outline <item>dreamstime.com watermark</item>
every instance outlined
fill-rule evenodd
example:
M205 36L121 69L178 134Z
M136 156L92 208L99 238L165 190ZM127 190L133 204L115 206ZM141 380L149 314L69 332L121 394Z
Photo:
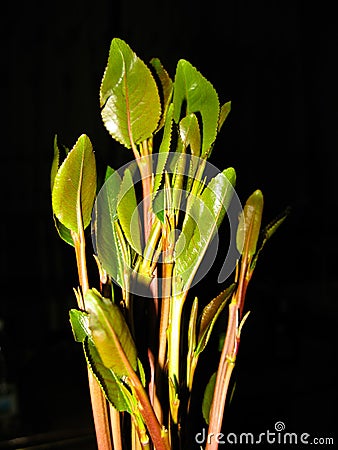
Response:
M281 421L277 421L274 425L274 429L256 433L247 432L237 433L230 432L226 434L220 433L209 433L205 428L200 432L195 435L195 442L199 445L204 445L215 441L219 445L268 445L278 444L283 445L305 445L309 444L316 445L334 445L334 441L333 437L313 436L312 434L305 432L300 433L285 431L286 427L285 423Z

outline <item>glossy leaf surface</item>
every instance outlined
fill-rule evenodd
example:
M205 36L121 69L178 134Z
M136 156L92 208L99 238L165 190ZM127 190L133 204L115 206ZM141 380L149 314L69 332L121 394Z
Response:
M198 157L200 154L201 139L199 126L197 118L195 114L192 113L182 119L179 124L180 136L182 140L184 148L190 146L191 152L193 155Z
M164 128L162 141L159 150L157 157L156 172L154 175L153 200L156 195L161 184L165 167L170 149L172 131L173 113L173 105L171 104L168 110L166 117Z
M113 39L110 49L108 62L101 85L100 94L100 103L102 110L102 118L105 125L111 136L129 149L133 143L137 144L150 137L156 129L160 118L161 106L156 83L149 69L144 63L131 49L122 39Z
M211 83L202 76L201 73L186 60L180 60L177 66L175 78L174 93L173 101L174 105L174 120L178 124L181 118L192 113L200 113L202 121L202 143L201 158L207 157L216 138L217 133L220 108L217 94ZM186 105L186 111L181 111L184 104Z
M91 369L105 394L108 399L118 411L127 411L131 412L130 402L125 388L122 383L114 373L104 365L92 339L89 327L89 318L87 313L74 309L70 310L70 320L75 340L83 344L86 360L89 367Z
M228 102L223 105L222 106L220 111L218 127L218 132L219 132L223 125L231 110L231 102Z
M89 314L89 325L94 343L105 366L113 371L119 377L128 376L129 370L126 359L135 372L137 369L137 357L136 348L129 329L125 320L118 306L102 296L96 290L92 289L87 292L85 299L85 304Z
M122 180L117 203L117 214L123 231L129 244L138 254L142 254L141 243L141 234L139 213L138 208L132 175L130 170L126 169Z
M121 187L121 179L118 172L112 172L109 170L105 184L99 193L94 206L92 224L92 239L95 252L102 266L111 277L121 286L125 287L125 273L130 265L130 254L118 221L117 210L118 195Z
M169 107L171 101L173 89L173 83L167 71L166 71L158 58L153 58L150 62L156 73L158 77L161 84L162 90L162 96L163 102L161 119L157 130L161 129L165 123L167 111Z
M239 252L247 252L247 257L252 257L256 252L257 243L260 232L261 223L263 208L263 196L261 190L256 190L248 199L245 205L242 213L240 217L236 238L237 246Z
M52 195L52 199L53 211L58 220L67 228L72 231L77 232L80 225L79 220L79 214L82 219L84 229L90 224L92 209L96 193L96 166L95 159L91 143L89 139L86 135L81 135L73 148L68 154L66 158L58 170L54 180Z
M181 278L185 288L189 286L204 255L210 243L223 219L226 210L230 203L233 193L233 186L235 183L235 169L229 168L212 179L199 197L195 198L189 211L189 215L181 234L177 241L175 250L176 256L175 274Z
M59 166L60 154L57 142L57 136L55 136L54 141L54 152L52 164L51 169L51 174L50 179L51 177L51 192L53 189L55 177L57 173Z
M201 353L205 348L210 338L211 333L218 318L231 296L234 291L235 285L236 284L232 284L231 286L222 292L210 302L206 305L201 314L199 330L196 349L196 354Z

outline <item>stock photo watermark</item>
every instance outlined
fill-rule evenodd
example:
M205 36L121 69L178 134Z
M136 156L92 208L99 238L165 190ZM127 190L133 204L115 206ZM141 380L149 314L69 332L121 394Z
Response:
M281 421L276 421L272 430L268 429L262 432L255 433L249 432L236 433L232 432L226 433L210 433L204 428L195 435L195 442L199 445L210 444L215 441L218 445L272 445L276 444L285 445L306 445L310 444L315 445L335 445L334 438L330 436L316 436L307 432L298 432L286 431L286 427L285 423Z

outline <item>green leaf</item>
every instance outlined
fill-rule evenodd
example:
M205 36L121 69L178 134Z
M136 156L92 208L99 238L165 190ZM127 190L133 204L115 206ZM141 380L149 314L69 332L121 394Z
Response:
M250 267L252 271L254 270L257 263L258 258L266 243L283 223L287 217L290 211L289 209L286 209L283 213L276 218L265 227L261 233L262 237L262 240L260 246L253 259Z
M240 217L236 238L237 250L244 255L244 252L250 259L256 252L256 248L258 239L260 232L261 223L263 208L263 196L261 190L256 190L248 199L245 205L242 213Z
M140 380L142 384L143 387L147 386L146 385L146 380L144 368L142 363L140 359L138 357L137 361L138 365L138 371L140 376Z
M137 355L136 348L129 329L122 313L118 306L102 296L94 289L90 289L85 296L85 304L89 314L89 325L94 343L105 366L113 371L119 378L129 375L129 364L135 372L137 369Z
M209 208L212 212L214 217L216 220L217 227L219 227L224 217L225 213L229 206L232 198L236 181L236 171L231 167L226 169L211 180L202 193L201 197L203 201Z
M149 69L144 63L131 49L122 39L113 39L110 49L108 62L101 85L100 94L100 101L102 118L105 126L114 139L122 143L125 147L130 148L133 144L137 144L152 136L156 129L160 118L161 106L156 83Z
M90 339L86 339L83 343L86 360L89 367L94 374L107 399L118 411L122 412L126 411L132 413L133 409L131 403L131 395L118 376L111 370L105 366L95 345Z
M117 209L118 194L121 186L121 179L118 172L113 172L108 178L103 187L100 191L94 206L92 225L92 239L94 246L94 250L104 270L121 286L125 288L125 275L130 266L130 251L118 222Z
M188 62L184 60L180 60L177 66L175 78L173 104L174 102L174 119L177 124L181 118L192 113L200 113L202 121L202 144L201 157L204 158L209 156L212 145L216 139L220 109L218 96L211 83L207 80ZM186 111L182 111L182 106L186 102Z
M201 143L201 139L199 126L197 118L195 114L191 113L180 121L179 126L180 136L182 140L184 148L190 147L192 155L199 157L200 155Z
M153 197L153 201L155 197L161 184L164 170L167 160L170 149L172 128L173 114L173 105L171 104L169 108L166 116L163 134L163 138L162 139L157 157L156 173L154 178Z
M55 135L54 140L54 155L52 163L51 172L51 191L53 191L54 182L59 166L60 154L57 142L57 135Z
M124 234L129 244L138 254L142 254L140 220L132 175L130 169L126 169L122 181L117 203L117 214Z
M231 297L236 285L234 283L216 297L204 308L200 319L200 323L198 336L197 340L198 342L195 351L196 355L200 354L205 348L210 338L212 331L217 320L219 316L223 310L228 301Z
M160 122L156 131L160 130L163 126L165 122L168 109L171 101L173 90L173 83L171 79L158 58L153 58L150 62L156 73L158 77L162 87L162 101L163 105L162 110L163 110Z
M90 223L92 209L96 193L96 168L95 159L91 143L89 139L86 135L82 135L78 140L60 167L55 177L52 194L52 201L53 211L58 220L67 228L72 231L78 232L80 224L80 216L85 229Z
M59 235L65 242L74 247L74 243L73 239L71 235L71 231L67 228L59 221L55 215L53 215L54 223L57 231Z
M202 411L203 417L206 423L209 424L209 418L211 406L212 403L215 386L216 380L216 373L215 371L210 378L205 390L203 399L202 404Z
M221 107L219 119L218 126L218 132L220 131L223 125L231 110L231 102L227 102Z
M106 168L105 176L104 181L105 183L110 177L110 176L114 174L115 172L115 171L112 167L108 165Z
M186 372L187 376L187 385L189 390L191 390L193 382L194 373L196 365L194 365L194 355L196 344L196 328L198 309L198 299L199 298L195 297L191 310L189 322L188 333L188 341L187 364Z
M280 226L285 220L290 213L290 209L288 207L286 210L272 221L263 229L262 233L263 241L266 241L265 242L270 239Z
M196 344L196 327L198 308L198 299L199 298L195 297L192 307L190 316L188 334L188 345L189 353L191 353L195 350Z
M199 197L195 197L188 212L189 216L182 228L182 232L177 241L175 248L175 275L179 276L183 282L183 289L187 289L192 281L195 274L204 256L209 245L222 221L226 211L229 205L234 192L233 188L236 176L233 168L229 168L224 171L212 179Z
M90 336L89 323L88 313L75 309L71 309L69 313L71 325L75 341L82 343L85 341L86 337Z
M92 339L89 327L89 317L88 313L74 309L70 310L70 320L75 340L82 343L87 363L94 374L106 397L118 411L127 411L131 413L132 410L126 389L121 381L113 372L104 365Z

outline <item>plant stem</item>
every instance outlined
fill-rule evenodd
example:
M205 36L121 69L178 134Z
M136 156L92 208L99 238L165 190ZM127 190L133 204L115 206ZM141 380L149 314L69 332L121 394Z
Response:
M107 403L103 393L98 383L90 369L87 366L90 395L92 407L97 442L99 450L111 450L112 446L108 412ZM86 262L85 239L82 223L82 216L78 227L79 233L72 232L72 237L74 241L77 265L78 269L79 281L82 291L82 296L83 302L89 287ZM79 306L80 308L85 309L85 304Z
M170 315L168 331L168 369L169 391L169 396L171 415L174 423L178 423L178 416L179 400L178 396L179 376L180 341L181 321L182 310L186 296L185 291L176 296L173 296L170 306Z
M234 367L237 350L237 342L236 338L237 330L237 321L238 305L233 300L229 306L229 313L227 331L217 373L213 398L209 418L209 423L208 436L217 436L221 429L226 398L232 372ZM218 443L217 439L208 439L205 450L218 450Z
M129 380L136 395L140 406L140 410L145 423L147 427L152 440L155 446L156 450L170 450L168 438L168 434L161 426L157 418L151 405L148 397L140 381L135 372L131 368L132 372L130 372Z
M110 412L110 416L111 426L113 441L113 446L114 450L122 450L122 446L121 427L120 416L120 412L118 411L110 404L109 406Z
M242 320L245 297L249 281L252 275L252 271L250 271L250 263L251 259L248 256L248 241L247 239L245 252L242 258L238 282L238 287L229 306L229 312L227 330L217 373L213 398L209 418L209 423L208 436L212 435L216 436L221 430L225 405L228 390L232 372L234 368L240 342L240 335L241 329L248 315L248 312ZM217 439L209 439L205 450L218 450L218 443Z

